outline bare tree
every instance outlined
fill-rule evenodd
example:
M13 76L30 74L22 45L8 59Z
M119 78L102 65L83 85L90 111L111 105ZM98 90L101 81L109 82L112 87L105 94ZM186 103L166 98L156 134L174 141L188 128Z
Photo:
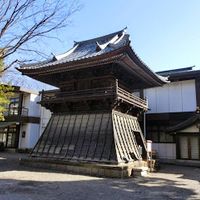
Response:
M64 28L69 25L71 17L74 13L80 10L80 5L78 0L0 0L0 60L4 60L8 58L15 53L24 52L29 52L33 53L42 54L39 50L31 47L31 49L29 44L35 42L39 42L45 37L51 37L50 33L59 29ZM17 59L10 60L4 70L8 68L14 64L21 61Z

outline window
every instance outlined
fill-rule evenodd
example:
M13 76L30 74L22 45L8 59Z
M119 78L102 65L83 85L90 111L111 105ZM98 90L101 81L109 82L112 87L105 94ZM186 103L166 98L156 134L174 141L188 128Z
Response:
M18 95L14 95L16 96L10 99L10 103L8 109L8 114L11 115L18 115L19 113L19 95L17 94Z
M9 126L4 128L0 128L0 142L3 142L5 147L12 148L16 148L18 145L18 135L17 126L15 125L11 125Z

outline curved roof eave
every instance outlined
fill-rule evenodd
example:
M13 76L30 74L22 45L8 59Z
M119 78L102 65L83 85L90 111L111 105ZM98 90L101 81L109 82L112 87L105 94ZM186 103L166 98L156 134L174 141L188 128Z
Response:
M197 122L200 121L200 117L199 113L197 114L195 114L189 118L184 121L181 122L177 124L166 129L166 132L173 133L171 132L176 132L181 130L185 130L184 129L191 126Z
M119 63L120 61L124 62L124 57L128 58L131 62L136 64L132 64L132 70L139 71L141 71L141 76L147 77L146 78L146 82L148 82L149 87L161 86L162 85L166 83L167 83L167 78L156 74L145 65L141 60L135 53L129 45L125 46L112 52L97 56L88 58L86 59L68 62L57 65L52 65L48 67L48 71L47 72L47 67L34 68L30 68L18 69L20 71L24 74L34 77L35 75L42 74L46 75L49 73L55 73L68 71L75 70L78 68L92 67L93 66L112 63L113 62ZM55 67L55 66L59 66L60 67ZM130 53L131 50L131 55Z
M45 73L45 74L49 72L57 73L63 71L68 71L76 69L76 67L84 66L85 67L89 67L95 64L95 65L99 65L107 63L110 63L117 59L118 59L124 55L122 54L119 50L119 49L114 52L110 53L110 52L106 54L93 57L91 57L84 59L73 61L68 62L60 63L56 65L53 64L47 67L46 66L38 68L17 68L18 71L22 72L22 74L28 74L26 75L32 74ZM55 68L55 66L59 66L59 68ZM117 52L119 53L114 53ZM110 56L107 56L108 55Z
M134 62L134 63L140 67L155 80L156 80L158 84L157 86L160 86L169 82L168 79L168 77L164 77L160 75L157 74L150 69L140 58L135 52L131 46L129 46L131 45L127 46L127 51L129 56Z
M74 47L66 53L56 56L49 60L42 62L21 66L18 70L24 74L35 78L40 75L44 76L51 73L54 74L68 71L75 70L98 65L107 64L118 61L127 67L128 65L132 69L133 75L140 71L140 75L150 88L151 87L160 86L168 82L166 77L159 76L152 71L139 57L134 51L130 45L129 35L125 33L125 29L100 37L75 43ZM123 56L127 57L126 60L130 59L129 64L123 63L124 62L122 58Z

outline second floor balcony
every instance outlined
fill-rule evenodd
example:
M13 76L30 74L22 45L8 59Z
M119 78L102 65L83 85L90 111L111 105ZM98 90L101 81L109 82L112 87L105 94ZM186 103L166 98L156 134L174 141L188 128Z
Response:
M24 107L10 107L4 112L4 116L28 116L28 113L29 109Z
M65 102L69 101L74 102L74 101L87 100L91 100L103 98L111 98L116 99L135 106L146 111L148 108L148 104L147 100L145 100L117 86L113 86L111 87L93 88L89 89L72 91L62 92L59 90L43 91L42 94L41 103L59 103L65 101Z

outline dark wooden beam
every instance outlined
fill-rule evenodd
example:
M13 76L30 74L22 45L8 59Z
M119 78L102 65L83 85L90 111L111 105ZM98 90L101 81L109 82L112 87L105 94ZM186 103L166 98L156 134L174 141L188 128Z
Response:
M185 120L194 115L196 113L194 112L177 112L175 113L151 113L153 114L147 113L146 116L146 120L151 121L157 121L159 123L161 121L177 120Z

